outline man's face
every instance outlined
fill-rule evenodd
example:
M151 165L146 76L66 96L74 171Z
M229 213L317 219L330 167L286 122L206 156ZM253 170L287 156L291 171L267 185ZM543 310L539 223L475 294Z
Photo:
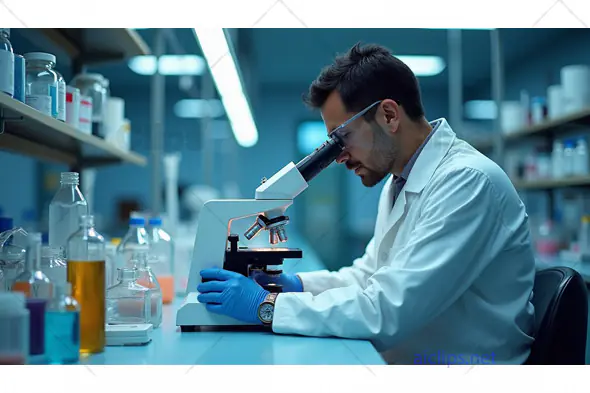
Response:
M378 110L375 120L369 123L361 117L346 126L341 135L345 138L346 148L337 159L337 163L345 163L346 167L360 177L364 186L369 187L375 186L389 174L397 156L397 146L394 135L390 132L392 124L379 116L383 117L382 110ZM338 92L333 92L320 110L329 133L356 114L347 112Z

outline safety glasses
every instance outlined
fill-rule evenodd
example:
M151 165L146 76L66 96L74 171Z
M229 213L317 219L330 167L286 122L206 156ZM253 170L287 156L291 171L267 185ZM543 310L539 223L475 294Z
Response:
M346 146L346 139L348 135L351 131L348 126L356 120L365 115L369 111L382 102L382 100L379 100L366 107L366 108L359 112L343 123L330 132L329 137L336 137L342 141Z

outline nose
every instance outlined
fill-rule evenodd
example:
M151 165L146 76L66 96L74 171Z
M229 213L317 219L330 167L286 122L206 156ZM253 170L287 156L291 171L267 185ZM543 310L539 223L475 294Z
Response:
M344 151L336 158L336 162L339 164L342 164L349 160L350 159L350 155L348 152Z

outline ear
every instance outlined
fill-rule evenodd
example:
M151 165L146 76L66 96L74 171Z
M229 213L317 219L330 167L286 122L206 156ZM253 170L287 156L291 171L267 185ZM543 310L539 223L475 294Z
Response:
M387 128L390 132L394 133L398 130L400 121L401 109L397 102L390 99L386 99L381 103L382 113L383 119Z

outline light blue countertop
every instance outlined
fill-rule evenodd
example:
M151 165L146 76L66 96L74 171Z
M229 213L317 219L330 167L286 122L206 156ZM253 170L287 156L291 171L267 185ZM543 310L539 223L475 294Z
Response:
M93 355L80 361L80 364L99 365L259 365L380 365L386 364L371 343L366 341L331 338L320 338L280 335L265 331L249 332L227 331L214 331L182 333L175 325L176 311L183 299L178 297L174 303L163 307L163 324L152 332L152 342L143 346L115 347L106 347L103 353ZM300 260L286 260L283 266L285 272L300 272L322 269L323 265L313 251L295 234L290 234L289 247L302 248L304 257Z

